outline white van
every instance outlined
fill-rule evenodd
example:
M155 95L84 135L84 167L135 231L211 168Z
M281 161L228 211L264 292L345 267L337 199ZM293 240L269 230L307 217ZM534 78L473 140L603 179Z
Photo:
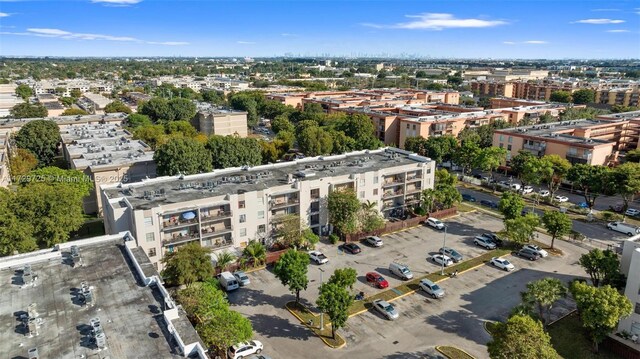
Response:
M226 272L222 272L219 277L219 281L222 287L225 291L230 291L235 290L239 288L239 284L237 280L233 274L227 271Z
M640 228L626 223L620 222L611 222L607 224L607 228L611 230L615 231L631 236L638 234L640 234Z
M413 274L412 273L406 265L401 264L393 262L389 265L389 271L393 274L399 277L404 280L408 280L413 278Z

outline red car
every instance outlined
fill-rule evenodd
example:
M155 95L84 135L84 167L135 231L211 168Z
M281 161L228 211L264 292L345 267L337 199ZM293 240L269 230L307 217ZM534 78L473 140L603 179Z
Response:
M368 282L372 285L376 286L378 288L382 289L386 288L390 285L389 284L386 279L385 279L379 274L374 272L370 272L366 274L367 283Z

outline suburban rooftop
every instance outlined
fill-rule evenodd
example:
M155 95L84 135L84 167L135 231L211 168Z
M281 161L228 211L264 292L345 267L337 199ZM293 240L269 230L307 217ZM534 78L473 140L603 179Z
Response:
M595 145L612 143L610 142L612 141L574 136L568 133L561 133L577 129L578 128L610 124L609 122L585 119L578 119L580 120L565 121L553 123L514 127L496 130L495 133L501 133L510 134L521 133L527 136L546 138L555 138L566 142L581 143L587 145Z
M108 122L121 122L125 120L128 115L124 113L109 113L111 114L97 115L88 115L66 116L32 118L14 119L16 118L8 118L0 119L0 128L7 127L12 128L10 127L22 126L27 123L36 120L50 120L55 122L59 125L67 125L79 123Z
M377 150L352 152L340 155L308 158L287 162L250 167L240 167L215 170L213 172L187 176L169 176L145 180L136 183L107 185L102 187L108 198L126 198L135 209L146 209L167 203L174 203L224 195L232 193L258 191L292 183L293 178L297 181L346 175L368 171L376 171L395 166L417 164L431 161L431 159L403 150L391 148Z

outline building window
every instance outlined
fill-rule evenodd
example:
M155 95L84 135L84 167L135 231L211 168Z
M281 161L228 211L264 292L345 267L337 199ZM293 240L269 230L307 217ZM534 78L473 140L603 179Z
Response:
M266 231L266 225L262 224L264 225L259 225L258 228L258 233L265 233Z
M260 198L257 198L257 203L260 205L264 205L264 199L262 197L258 197Z
M246 214L240 214L239 218L239 222L241 223L245 223L246 221Z
M312 189L310 192L310 197L313 199L319 199L320 197L320 190L318 189Z
M258 211L257 218L260 219L264 219L264 216L265 212L263 211Z
M511 151L512 147L512 145L510 144L508 145L507 146L507 150L510 151Z
M373 184L374 182L374 184L378 184L379 183L379 179L378 176L374 176Z
M376 196L378 195L378 189L374 189L373 191L373 195Z
M152 232L150 233L146 233L146 242L154 242L155 240L154 233Z
M499 143L499 148L504 148L504 144L503 143Z
M144 217L144 224L145 226L149 226L153 225L153 218L151 217Z
M360 180L360 186L364 186L365 184L365 180L366 179L362 178Z
M246 207L246 204L244 200L238 202L238 206L241 210L242 209Z
M512 136L509 136L508 139L508 143L512 143Z
M640 303L636 303L635 308L635 312L636 314L640 314Z
M154 246L153 248L149 248L148 253L148 257L155 257L156 255L156 249Z
M365 198L365 191L360 191L360 198Z
M246 235L246 228L240 228L239 235L240 233L240 237L245 237Z
M406 127L408 129L410 129L410 124L407 124Z

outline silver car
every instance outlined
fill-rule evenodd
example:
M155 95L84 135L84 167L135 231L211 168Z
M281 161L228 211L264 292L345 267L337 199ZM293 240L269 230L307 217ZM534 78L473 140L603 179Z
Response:
M381 299L377 299L373 303L374 308L382 314L388 319L390 320L394 320L398 318L399 316L398 312L396 311L394 306L391 304Z
M434 298L434 299L441 298L445 295L445 291L440 287L438 285L427 279L422 279L419 284L419 287Z
M250 284L250 280L248 276L242 271L235 271L233 274L233 275L237 280L240 285L241 286L245 286Z

